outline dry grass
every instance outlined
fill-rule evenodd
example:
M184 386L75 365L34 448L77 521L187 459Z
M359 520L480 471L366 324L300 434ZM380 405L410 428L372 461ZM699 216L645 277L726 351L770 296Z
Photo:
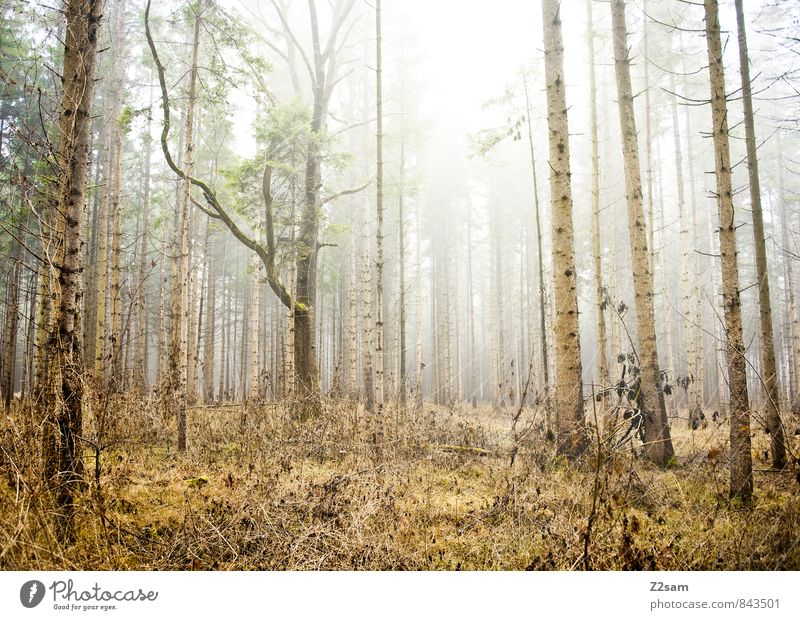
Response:
M80 498L77 543L66 548L55 541L50 498L38 474L37 427L20 410L5 418L0 428L3 453L0 487L0 569L326 569L449 569L604 569L800 569L800 496L796 470L782 472L756 471L756 504L748 511L727 502L726 424L690 433L679 420L673 425L679 464L664 472L639 460L628 447L600 457L593 453L575 465L555 457L535 411L525 411L519 424L533 430L518 447L515 465L509 464L513 445L510 414L482 409L434 410L427 406L420 415L394 407L387 412L385 444L377 455L371 443L371 422L358 407L344 403L329 404L321 421L299 425L283 407L194 409L189 416L189 452L176 454L173 429L147 404L124 400L109 404L105 428L98 439L98 422L89 415L87 438L102 446L99 489L95 479L95 451L86 444L86 487ZM766 442L760 430L754 439L754 453L761 459ZM768 465L757 459L756 468L765 471Z

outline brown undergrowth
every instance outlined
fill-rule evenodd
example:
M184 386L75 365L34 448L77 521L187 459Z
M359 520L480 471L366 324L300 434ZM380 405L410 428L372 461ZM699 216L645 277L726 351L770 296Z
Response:
M40 473L37 424L20 406L2 419L0 493L0 568L10 570L85 569L89 570L256 569L394 570L398 569L629 570L800 569L800 498L797 471L771 472L762 460L767 441L760 431L754 434L756 500L749 510L727 501L726 424L691 432L678 420L673 429L678 462L668 470L658 470L637 457L631 446L608 451L605 443L575 465L555 457L540 412L524 409L512 433L513 413L483 409L387 407L384 444L378 452L371 443L372 421L356 404L329 402L321 419L295 423L287 407L276 405L195 408L189 414L189 450L182 455L175 451L173 422L161 418L152 405L124 398L95 406L110 418L88 412L85 443L85 486L79 499L76 542L68 547L57 543L53 527L53 505Z

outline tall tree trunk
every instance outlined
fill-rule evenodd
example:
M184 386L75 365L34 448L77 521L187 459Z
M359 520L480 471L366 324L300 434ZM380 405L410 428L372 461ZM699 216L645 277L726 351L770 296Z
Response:
M600 219L600 175L598 139L597 98L595 56L592 0L586 0L587 20L588 29L587 38L590 70L589 75L590 121L592 172L591 190L592 198L592 246L594 273L595 295L595 310L597 317L597 358L598 380L601 386L608 385L610 379L606 351L607 338L604 307L605 303L602 263L602 249Z
M421 235L420 202L417 199L415 213L416 224L415 245L415 342L415 408L417 414L421 412L424 398L423 383L423 375L424 365L422 337L422 285L421 262Z
M94 339L93 346L94 374L99 386L104 384L105 368L107 291L107 282L108 226L111 196L111 184L110 171L113 165L113 151L111 137L105 149L106 159L104 167L103 194L99 208L97 236L96 269L96 285L92 287L95 300L95 307L93 311L95 316L95 324L93 329Z
M649 78L649 52L648 21L645 17L642 24L643 34L643 48L644 60L643 64L644 92L645 124L644 149L645 153L645 168L647 227L647 245L649 252L650 268L651 274L655 275L655 247L654 240L655 222L653 180L652 145L652 133L651 96ZM643 13L647 16L647 0L643 0ZM669 330L669 324L665 321L665 330ZM622 9L624 18L624 2ZM627 44L627 28L625 34ZM625 59L629 58L626 53Z
M526 114L528 123L528 140L533 186L534 210L536 235L537 239L538 290L539 296L539 329L542 360L542 370L545 394L545 398L549 399L551 390L549 373L547 315L548 307L544 269L543 246L543 232L541 224L541 213L538 188L538 180L534 148L532 112L528 88L527 79L523 82L526 104Z
M347 290L348 306L347 321L348 343L346 356L347 362L347 389L348 397L352 400L356 400L358 393L358 380L357 376L358 368L358 304L356 298L356 292L358 279L357 274L357 251L355 225L353 225L349 251L350 262L349 269L349 280Z
M230 321L230 305L229 301L230 297L226 283L228 279L223 271L221 293L222 297L220 305L221 309L220 324L220 359L218 379L218 396L217 400L222 403L227 399L227 374Z
M400 136L400 149L398 203L398 243L399 265L398 301L399 333L399 370L398 374L399 388L398 398L400 403L404 404L406 400L407 366L407 327L405 246L406 242L405 199L405 168L406 164L404 116L405 112L404 83L401 76ZM404 64L403 59L400 66Z
M642 410L644 430L644 457L663 467L668 465L674 456L662 388L655 329L654 296L654 287L644 214L639 158L630 73L624 0L611 0L611 7L615 66L618 94L618 103L624 160L628 214L629 233L631 245L639 354L640 373L638 401Z
M185 146L183 166L186 174L182 180L177 237L178 263L172 288L172 315L174 323L171 329L171 340L169 350L169 389L173 411L177 421L178 433L177 442L179 451L186 451L186 441L187 373L189 289L190 182L188 177L193 173L194 156L193 134L201 24L202 20L202 7L198 4L194 18L194 32L192 42L184 131L184 142Z
M108 356L110 360L109 387L113 392L122 389L122 357L121 353L122 337L121 280L121 222L122 218L121 209L121 133L118 127L114 134L114 142L112 148L113 166L112 183L111 218L111 251L110 314L111 322L109 334L109 351Z
M206 229L206 268L205 272L206 284L206 292L205 305L206 309L205 330L203 341L203 398L206 405L215 401L214 381L215 342L216 326L216 274L214 268L214 261L210 255L210 250L212 234L212 228L209 224Z
M579 456L586 448L588 440L584 424L582 373L578 319L577 283L574 255L573 212L569 154L569 136L563 62L563 46L561 30L560 1L555 0L543 0L542 5L549 140L550 171L556 318L555 325L556 349L556 379L557 445L558 452L572 458Z
M478 367L479 367L476 343L476 333L474 299L473 266L472 223L471 211L467 216L467 320L468 342L467 355L469 362L468 367L471 369L469 383L469 398L473 408L477 408L477 400L479 380L478 379Z
M723 302L727 348L728 380L730 396L730 497L739 499L746 503L750 502L753 490L749 403L746 380L745 348L743 342L736 240L736 228L732 193L730 157L723 58L717 0L705 0L706 32L711 90L712 130L715 154L716 194L718 209L721 263L723 278Z
M494 401L496 406L501 407L505 404L507 384L504 330L503 267L503 242L500 237L500 229L499 216L494 208L490 207L490 254L492 258L492 271L490 293L493 304L493 327L492 331L494 372ZM433 325L437 324L436 313L433 318ZM432 291L439 290L438 285ZM438 354L434 359L438 361Z
M19 321L19 297L21 264L21 251L22 245L16 237L12 237L12 249L11 256L12 264L7 277L8 285L2 341L3 352L0 361L0 394L2 398L4 408L9 412L14 390L16 364L17 336Z
M112 106L112 154L111 223L111 248L110 261L111 271L110 294L111 310L110 314L111 322L109 335L110 381L109 387L113 391L122 389L122 319L121 278L121 228L122 224L121 181L122 134L124 129L122 115L122 98L125 88L124 60L125 56L125 30L124 26L125 0L121 0L115 7L114 24L114 63L112 84L114 106Z
M372 353L373 331L372 310L370 244L369 227L369 205L365 196L364 203L364 213L362 241L362 262L361 266L362 290L361 301L362 313L362 366L364 398L365 411L373 413L375 404L375 393L373 375L373 357Z
M789 234L790 220L786 203L783 172L784 160L782 148L781 134L779 130L776 135L777 185L777 209L780 214L780 224L782 231L782 245L784 249L783 259L785 283L784 287L788 328L788 347L792 364L789 370L794 388L794 392L790 395L791 405L791 410L796 414L800 413L800 318L796 298L796 284L793 265L793 257L788 254L789 246Z
M25 343L25 350L23 356L23 373L21 378L22 384L21 388L22 398L24 402L29 402L33 393L33 384L35 364L35 352L34 348L36 333L36 323L38 303L37 296L39 281L39 275L38 270L33 270L30 274L27 284L27 298L25 316L26 316Z
M376 178L376 239L375 286L375 322L376 362L375 435L374 440L378 446L383 443L384 425L383 417L385 396L384 356L383 289L383 222L384 218L383 195L383 128L382 73L381 4L381 0L375 0L376 51Z
M101 187L102 174L106 157L104 149L107 141L105 137L105 128L98 118L99 130L93 134L92 140L97 146L97 152L93 162L94 170L94 190L92 194L92 203L91 220L87 222L88 234L88 249L85 268L87 274L92 277L97 273L100 206L104 192L100 191ZM83 306L83 344L84 366L88 369L94 369L95 342L96 336L95 332L97 309L97 293L96 286L85 287Z
M704 370L697 366L696 346L697 336L692 325L692 287L690 281L689 251L690 247L690 232L693 232L693 220L689 220L686 207L682 151L677 102L677 95L673 95L671 102L677 194L679 214L681 251L681 278L682 306L686 354L686 363L685 376L681 381L686 392L690 421L699 420L703 408L702 395L699 389L702 385L697 378ZM675 94L674 78L670 75L670 88ZM702 339L702 331L698 336Z
M735 0L738 30L739 53L748 167L753 224L759 303L760 335L762 359L762 378L766 394L766 420L770 435L770 442L772 465L774 469L782 469L786 464L786 448L784 442L784 431L778 408L780 393L775 355L769 278L765 242L755 129L745 22L742 0Z
M152 121L151 113L147 119L143 139L144 161L142 203L141 219L142 223L139 241L138 272L137 276L138 288L135 304L137 334L134 340L133 383L133 388L140 396L144 396L147 390L148 372L148 358L147 297L149 228L149 217L151 186L151 161L152 139L151 135ZM153 91L150 85L150 109L153 104Z
M98 31L100 23L102 2L98 0L69 0L66 6L66 26L63 75L63 90L59 118L58 178L56 214L59 221L55 229L64 236L58 240L55 257L58 273L58 289L56 295L56 324L49 343L57 369L52 378L57 380L56 419L60 442L55 492L58 508L58 533L63 542L74 539L74 498L83 468L79 442L82 432L83 368L81 350L80 304L82 295L81 274L83 264L81 230L84 209L85 189L89 163L89 143Z

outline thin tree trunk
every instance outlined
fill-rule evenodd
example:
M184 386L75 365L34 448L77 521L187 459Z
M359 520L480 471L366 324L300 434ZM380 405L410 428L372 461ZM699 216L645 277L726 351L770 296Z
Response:
M782 469L786 464L786 448L784 442L784 431L778 408L780 393L774 347L772 313L761 196L753 109L745 22L742 0L735 0L738 30L739 53L749 178L758 287L761 350L762 356L762 379L766 395L766 420L770 435L770 448L773 469Z
M376 365L375 442L379 445L383 443L384 427L383 415L385 397L384 356L383 289L383 221L384 217L383 198L383 123L382 76L381 0L375 0L376 50L376 112L377 118L376 141L376 260L375 265L376 283L375 287L376 295L375 301L376 315L375 321Z
M406 230L405 215L405 188L404 184L406 159L405 150L404 101L403 82L401 82L400 143L399 181L398 196L398 243L399 265L398 301L399 331L399 370L398 374L399 386L398 400L403 405L406 400L407 366L407 325L405 257Z
M3 370L0 374L0 393L6 411L10 410L14 389L16 364L17 336L19 321L19 296L21 264L21 244L16 237L12 237L11 265L8 276L7 294L2 342L3 351L0 366Z
M602 249L600 219L600 182L598 135L596 75L593 19L592 8L592 0L586 0L588 32L587 37L590 70L589 76L590 122L592 172L591 190L592 198L592 243L595 291L595 309L597 317L597 357L598 381L601 386L608 385L610 380L606 351L607 338L604 308L606 304L604 292L602 262Z
M349 250L350 259L349 280L347 291L348 303L347 326L348 335L347 360L347 391L350 399L356 399L358 392L358 340L357 336L358 328L358 305L356 300L357 266L356 234L354 225Z
M206 404L214 402L215 393L214 384L215 341L216 325L216 275L213 268L214 262L210 255L212 229L209 224L206 229L205 251L206 261L205 277L206 281L206 294L205 305L206 309L205 330L203 341L203 397Z
M185 151L183 165L186 174L182 181L178 238L178 266L172 288L172 314L175 324L171 327L172 337L169 350L170 397L174 414L178 424L178 451L186 451L186 441L187 374L188 374L187 362L189 317L189 243L190 221L190 182L188 178L192 174L194 161L193 129L195 108L198 58L201 24L201 7L197 5L194 20L194 29L190 65L184 134Z
M500 237L500 226L496 212L493 208L490 215L490 224L492 267L491 283L493 287L491 294L493 305L493 324L492 337L494 345L494 353L495 405L501 407L505 404L507 384L504 330L503 275L503 264L502 241Z
M777 183L777 210L781 214L780 221L782 232L782 244L784 251L783 257L785 276L785 293L789 344L788 348L791 353L792 364L790 371L793 381L794 391L791 395L791 408L794 413L800 413L800 320L796 298L796 284L793 265L793 257L788 254L790 221L787 211L783 172L784 160L782 148L781 134L779 131L776 135Z
M106 164L104 168L104 179L103 196L99 208L97 236L98 240L95 268L96 266L96 274L94 290L93 294L95 298L94 352L93 358L95 379L101 386L104 382L105 366L107 288L107 270L108 238L107 234L111 195L111 184L110 173L113 163L113 154L112 143L110 139L105 149L106 157Z
M227 383L228 349L230 322L230 315L229 292L226 283L228 279L223 271L221 293L220 340L220 359L218 379L218 402L225 402L227 395Z
M477 405L478 381L478 358L476 344L476 336L473 279L472 219L471 213L467 215L467 312L469 347L468 345L467 354L469 362L468 367L471 368L469 386L469 398L474 409Z
M373 329L372 324L372 308L370 254L368 202L365 197L364 204L364 213L362 243L362 263L361 267L362 277L362 293L361 304L363 313L362 318L362 363L364 398L365 411L373 413L375 404L375 396L373 379L372 354Z
M257 401L260 397L259 345L260 325L260 298L261 262L256 254L253 254L252 259L253 272L250 279L251 294L250 299L250 379L249 392L247 397L248 401Z
M110 312L111 324L109 334L109 356L111 364L109 375L109 387L113 392L122 389L122 357L121 353L122 337L121 278L121 222L122 218L121 209L121 130L117 128L114 134L114 141L112 149L113 165L112 180L111 221L111 271L110 294L111 307Z
M416 260L415 271L415 311L416 315L415 324L415 337L416 341L415 348L416 352L415 375L415 410L418 415L421 411L424 399L423 384L423 371L424 369L422 335L422 286L421 263L421 231L420 208L420 201L417 200L415 214L416 224L415 247Z
M677 102L677 95L673 95L671 102L673 129L675 167L681 243L681 277L682 306L686 355L686 365L685 376L680 380L686 392L689 415L689 420L699 420L702 412L702 394L699 390L702 384L698 382L697 376L704 371L696 366L696 335L692 323L692 287L690 282L689 263L690 233L693 229L693 221L689 221L686 211L685 190L683 172L683 162ZM670 88L675 94L674 77L670 76Z
M633 276L639 349L640 376L637 399L642 409L644 432L644 456L664 468L674 457L662 388L655 329L655 319L653 297L654 287L644 214L639 158L630 73L624 0L612 0L611 6L613 37L620 123L623 149L628 213L629 232L633 265Z
M142 223L139 241L138 290L135 309L137 333L134 346L133 379L133 389L142 396L146 393L148 376L147 342L149 337L147 327L147 292L146 288L148 271L149 216L151 185L151 156L152 140L151 135L152 115L148 115L148 119L145 128L143 140L144 159L142 207ZM150 108L153 103L153 90L150 86Z
M736 226L734 218L725 84L717 0L705 0L706 33L711 91L712 127L715 155L716 191L719 219L720 250L723 279L723 302L727 348L728 377L731 416L730 425L730 497L739 499L745 503L750 503L753 491L749 404L746 380L745 348L743 342L736 240Z

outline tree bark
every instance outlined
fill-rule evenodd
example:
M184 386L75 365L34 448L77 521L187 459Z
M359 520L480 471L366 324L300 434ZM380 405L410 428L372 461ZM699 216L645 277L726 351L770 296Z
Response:
M549 140L550 173L556 318L555 325L556 351L556 380L557 452L571 458L578 457L587 448L588 438L584 423L582 384L582 371L578 319L577 282L574 257L573 212L569 154L569 136L563 62L563 46L561 30L560 1L555 0L543 0L542 5Z
M739 54L748 167L758 288L761 351L762 355L762 379L766 395L766 421L770 436L770 448L773 469L782 469L786 464L786 450L784 432L778 408L780 393L775 355L769 278L761 197L751 84L744 12L742 0L735 0L738 31Z
M136 327L136 337L134 341L134 350L132 374L132 387L141 397L147 393L148 369L148 346L149 335L147 327L147 284L149 268L148 263L149 228L149 217L151 186L151 158L152 140L151 135L152 115L148 115L143 138L144 161L142 203L141 219L142 223L139 241L138 272L137 276L138 288L135 303ZM149 86L150 109L153 103L153 95L152 86Z
M186 451L186 423L188 364L187 353L188 349L189 309L189 244L190 222L190 177L193 171L194 157L193 135L201 25L202 21L202 7L198 4L194 18L194 32L192 41L184 133L184 159L183 163L185 175L182 179L178 230L176 231L178 252L177 259L178 264L173 283L171 300L173 323L168 357L170 394L174 415L177 421L177 445L179 451Z
M381 0L375 0L376 54L376 213L376 250L375 273L375 351L376 355L375 442L378 447L383 443L384 425L385 384L384 351L383 290L383 225L384 217L383 194L383 111L381 13Z
M79 442L82 432L83 370L81 350L80 304L82 295L81 276L83 265L81 229L83 217L86 183L89 166L89 143L98 33L103 3L99 0L69 0L66 6L66 28L63 73L63 90L59 118L58 179L56 213L59 221L55 229L63 236L56 241L55 263L58 281L55 330L51 333L49 344L57 371L53 373L58 398L56 418L60 443L55 490L56 499L59 510L57 528L61 540L71 542L74 538L74 500L83 469Z
M541 223L541 213L538 188L538 180L534 147L532 121L532 112L528 88L527 79L523 83L525 93L529 151L532 175L535 225L537 241L537 250L539 313L539 321L540 343L542 359L542 371L545 394L545 398L549 399L551 390L549 370L547 316L548 309L547 294L544 271L543 246L543 233Z
M736 229L732 194L731 171L723 58L717 0L705 0L706 34L711 91L712 129L715 155L716 193L719 221L720 249L723 280L723 302L727 348L728 381L730 396L730 497L747 503L751 502L753 487L749 404L746 379L745 348L743 342L736 239Z
M643 417L644 431L644 456L664 468L674 457L662 388L655 329L654 296L654 287L644 214L637 136L630 73L624 0L612 0L611 6L615 68L618 93L618 103L624 160L629 231L633 264L633 274L639 353L640 376L637 399Z
M610 378L606 350L607 338L605 316L605 302L602 263L602 247L600 217L600 165L598 142L597 98L595 54L592 4L593 0L586 0L588 30L587 35L587 40L590 70L589 75L590 123L592 174L591 188L592 200L592 246L594 273L595 295L595 310L597 317L597 363L598 381L601 386L608 385Z
M21 244L15 236L12 240L11 265L7 279L8 283L2 343L3 351L0 363L0 392L5 410L9 412L14 390L16 363L17 337L19 321L19 297L21 262Z
M686 207L682 151L677 102L677 95L673 95L671 102L677 194L677 200L679 212L681 252L681 278L682 306L686 354L686 365L683 383L685 387L690 421L699 419L703 407L702 394L699 389L702 385L698 378L703 369L697 367L696 338L691 318L692 314L692 287L690 279L690 262L689 258L690 238L694 222L689 220ZM670 88L675 93L674 79L671 75Z
M777 187L777 209L780 214L780 224L782 231L782 245L784 249L783 261L785 282L784 293L788 327L788 349L790 353L789 357L792 363L789 371L794 392L790 393L791 409L794 414L800 414L800 320L796 298L796 281L793 265L793 257L788 254L790 220L785 201L785 192L783 172L784 160L780 130L776 135Z

